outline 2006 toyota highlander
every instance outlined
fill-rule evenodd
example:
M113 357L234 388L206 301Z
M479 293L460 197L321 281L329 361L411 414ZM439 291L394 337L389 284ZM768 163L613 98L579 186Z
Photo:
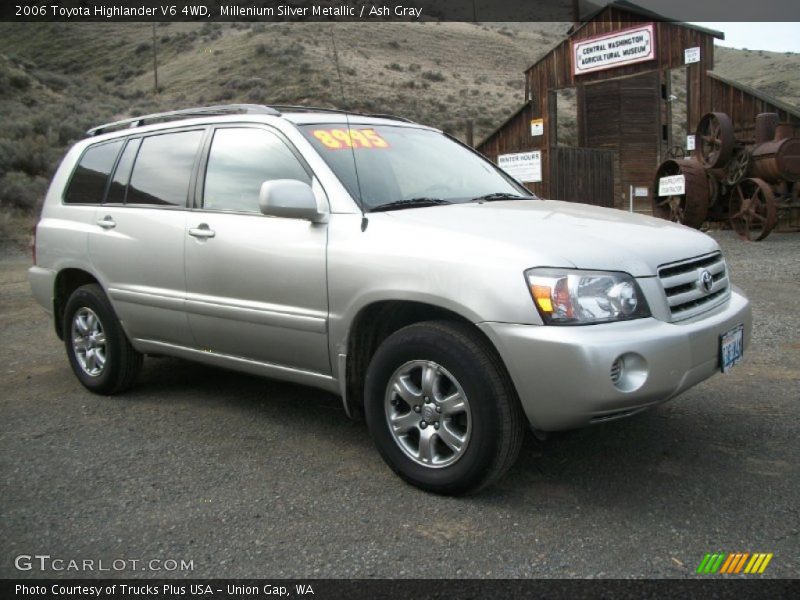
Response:
M132 387L146 354L174 356L322 388L341 395L348 416L363 415L382 457L399 476L423 489L450 494L476 491L500 477L514 462L527 424L539 431L563 430L626 416L657 405L739 361L750 338L751 318L748 301L732 284L718 244L705 234L666 221L587 205L539 199L488 160L440 131L396 118L299 107L229 105L144 116L97 127L68 151L48 190L35 240L35 263L28 275L35 298L51 313L75 375L91 392L115 394Z

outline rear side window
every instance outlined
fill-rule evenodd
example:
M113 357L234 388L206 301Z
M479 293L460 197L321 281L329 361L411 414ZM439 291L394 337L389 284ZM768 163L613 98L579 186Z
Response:
M98 204L102 202L109 176L112 170L118 154L124 142L119 140L90 147L83 155L76 169L73 174L64 197L64 202L74 204Z
M199 130L149 136L143 139L133 169L127 194L126 204L174 206L185 206L193 167L200 142L204 132Z
M132 168L141 140L142 139L133 139L128 142L119 160L112 179L106 199L106 203L113 204L120 204L124 203L126 190L129 182Z
M311 178L291 150L277 135L262 129L238 128L222 128L216 130L209 153L203 198L204 209L244 212L259 212L259 194L262 182L280 179L292 179L311 184Z

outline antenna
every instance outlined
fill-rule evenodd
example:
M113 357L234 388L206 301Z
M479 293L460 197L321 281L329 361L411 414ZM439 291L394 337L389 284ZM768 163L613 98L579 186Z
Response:
M352 156L357 188L358 204L362 215L361 228L362 232L366 230L368 224L368 220L365 213L362 192L358 170L356 155L352 140L349 113L350 108L345 96L343 81L335 38L333 31L333 26L331 26L331 39L333 47L333 53L335 65L337 73L342 101L345 106L345 116L350 144L351 154Z

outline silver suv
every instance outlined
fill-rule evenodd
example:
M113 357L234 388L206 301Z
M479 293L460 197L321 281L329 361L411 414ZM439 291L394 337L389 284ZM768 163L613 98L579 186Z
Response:
M36 260L28 275L35 298L51 313L75 375L86 388L100 394L120 393L133 386L145 355L169 355L313 386L339 394L349 417L364 416L378 449L390 467L405 480L427 490L452 494L476 491L500 477L515 461L527 425L540 432L563 430L627 416L662 403L741 359L752 328L748 301L732 284L718 245L707 235L666 221L587 205L541 200L482 156L437 130L395 118L307 108L233 105L150 115L95 128L67 153L47 193L35 242Z

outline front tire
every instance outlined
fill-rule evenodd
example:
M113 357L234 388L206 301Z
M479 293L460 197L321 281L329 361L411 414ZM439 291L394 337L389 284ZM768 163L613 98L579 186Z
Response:
M390 335L377 350L368 368L365 385L365 417L371 434L384 460L402 478L413 485L432 492L452 495L476 492L497 480L509 469L517 458L525 431L524 418L516 393L496 352L480 334L468 325L449 321L429 321L408 326Z
M73 371L82 385L94 393L108 395L121 393L132 387L141 369L143 356L132 347L107 297L99 285L92 284L80 287L73 292L66 304L63 320L64 341L68 358Z

